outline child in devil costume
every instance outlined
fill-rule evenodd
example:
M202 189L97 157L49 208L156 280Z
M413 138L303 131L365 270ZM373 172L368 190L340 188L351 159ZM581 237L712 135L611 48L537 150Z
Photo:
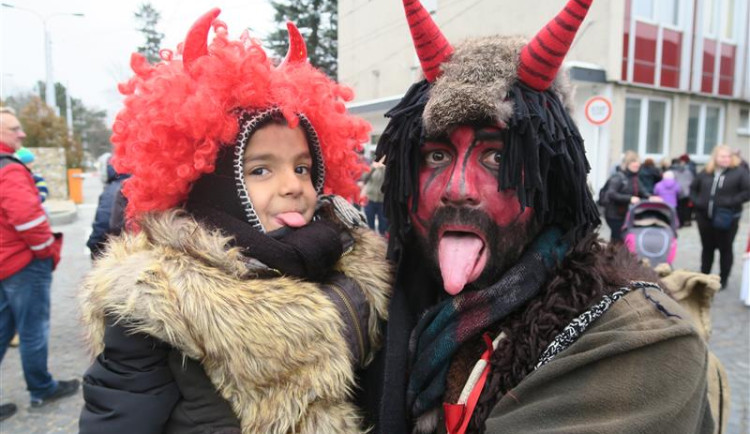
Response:
M382 240L366 228L361 216L340 196L322 196L323 191L354 197L362 168L353 151L367 139L368 124L347 114L342 103L353 95L308 64L303 40L291 23L289 55L275 67L257 42L244 35L239 41L230 40L216 8L199 19L189 33L178 57L164 50L161 63L153 66L136 54L131 61L136 76L120 87L126 104L114 123L115 166L120 172L133 174L122 190L128 199L127 213L133 231L111 241L84 284L81 295L83 318L96 359L84 378L85 405L80 420L80 432L138 432L349 433L361 431L361 420L350 399L355 370L367 364L378 344L377 322L384 317L391 279ZM212 25L217 35L208 47L205 40Z
M404 6L425 79L413 85L386 116L391 118L379 141L376 158L386 157L385 206L390 225L389 253L398 266L383 348L367 371L361 397L378 433L508 433L711 432L713 423L707 400L707 347L684 309L657 284L658 277L621 247L605 245L597 236L598 211L586 183L589 169L581 136L568 110L573 100L565 76L557 73L592 0L573 0L532 39L496 35L471 39L452 47L417 0L404 0Z

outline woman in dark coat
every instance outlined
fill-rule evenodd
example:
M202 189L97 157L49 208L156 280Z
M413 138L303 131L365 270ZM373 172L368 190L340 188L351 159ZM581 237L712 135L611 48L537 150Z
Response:
M650 195L652 195L656 184L662 179L662 174L659 168L655 164L654 160L650 158L644 159L644 161L638 173L639 178L646 192Z
M639 178L640 161L637 153L631 151L627 151L623 158L620 171L616 172L608 182L608 188L606 194L605 216L607 223L611 230L611 242L622 242L621 228L624 223L629 206L649 197L647 192Z
M725 144L714 148L711 158L704 170L696 177L691 185L691 198L697 210L695 214L703 249L701 257L701 272L710 273L714 259L714 252L717 248L720 253L720 273L722 288L726 287L733 261L732 245L738 229L743 204L750 200L750 172L741 166L739 157L733 154L731 148Z

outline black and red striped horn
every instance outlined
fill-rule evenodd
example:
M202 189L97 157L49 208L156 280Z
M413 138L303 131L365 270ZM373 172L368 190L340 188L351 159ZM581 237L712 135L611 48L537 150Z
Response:
M592 0L569 0L564 9L541 30L522 50L520 54L520 62L518 76L521 81L533 89L540 91L546 90L552 83L573 41L576 34L590 7Z
M289 40L289 47L286 56L277 68L282 68L287 65L292 64L305 62L307 59L307 53L306 44L301 34L296 26L293 22L289 21L288 20L287 25Z
M453 52L453 48L444 36L433 20L428 11L424 9L419 0L403 0L406 16L417 53L420 61L424 76L429 82L433 82L440 74L440 66Z
M186 37L182 52L183 66L188 70L196 59L208 53L208 33L214 20L220 15L220 8L214 8L207 12L196 21L190 29Z

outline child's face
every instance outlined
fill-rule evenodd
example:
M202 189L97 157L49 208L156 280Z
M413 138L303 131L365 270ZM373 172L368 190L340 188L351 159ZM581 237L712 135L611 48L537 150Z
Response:
M267 232L275 230L284 226L299 227L310 222L314 214L317 197L311 178L312 160L304 132L300 127L292 129L285 125L272 123L255 132L251 137L245 149L244 158L244 178L247 190L260 221Z

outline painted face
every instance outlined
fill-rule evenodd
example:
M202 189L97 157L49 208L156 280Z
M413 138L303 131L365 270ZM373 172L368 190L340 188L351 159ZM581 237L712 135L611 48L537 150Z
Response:
M23 140L26 136L17 118L11 114L7 113L2 113L0 116L0 141L6 144L15 150L20 150Z
M312 160L304 132L300 127L292 129L285 125L272 123L255 132L248 141L244 156L244 178L247 190L256 213L267 233L285 226L300 227L310 222L314 214L317 197L311 177Z
M528 227L534 212L528 207L522 212L514 189L498 191L498 175L504 150L499 127L474 128L469 126L459 126L444 140L426 140L422 150L422 160L419 175L419 198L416 211L410 215L423 248L440 273L446 292L455 296L469 283L484 284L490 282L518 258L531 235Z

